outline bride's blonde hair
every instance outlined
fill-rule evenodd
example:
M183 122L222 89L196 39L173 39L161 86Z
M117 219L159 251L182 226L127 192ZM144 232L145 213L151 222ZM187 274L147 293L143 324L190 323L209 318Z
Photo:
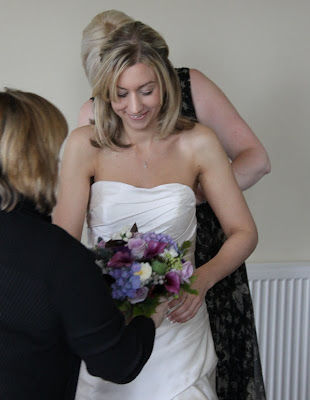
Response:
M142 63L152 68L155 73L160 89L161 107L158 118L159 137L164 138L173 133L179 132L185 129L190 129L195 125L192 121L180 116L181 100L181 91L179 79L174 68L169 59L169 49L165 41L160 34L150 27L138 21L127 23L112 31L106 39L100 53L100 65L93 79L93 95L95 99L95 139L92 143L98 147L111 146L127 147L121 141L123 127L122 120L114 112L111 105L111 101L117 101L117 83L120 76L125 69L138 63Z

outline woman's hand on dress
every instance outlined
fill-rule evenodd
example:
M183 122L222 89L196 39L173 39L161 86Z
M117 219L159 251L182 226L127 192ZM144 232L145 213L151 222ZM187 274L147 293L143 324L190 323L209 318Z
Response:
M158 305L155 313L151 315L151 317L153 320L156 328L158 328L167 315L167 314L169 310L169 306L170 300L165 300Z
M206 284L205 277L202 277L203 271L199 269L195 271L194 276L198 276L197 277L196 281L190 286L198 291L197 295L184 292L176 299L175 299L169 303L169 309L172 310L168 315L168 319L172 322L181 323L186 322L195 316L201 306L205 301L205 296L209 287Z

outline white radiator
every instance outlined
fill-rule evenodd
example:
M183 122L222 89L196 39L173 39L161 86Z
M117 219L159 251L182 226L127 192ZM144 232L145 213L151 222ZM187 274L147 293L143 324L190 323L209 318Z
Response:
M254 309L263 372L265 383L267 400L310 400L310 263L303 263L248 264L247 268Z

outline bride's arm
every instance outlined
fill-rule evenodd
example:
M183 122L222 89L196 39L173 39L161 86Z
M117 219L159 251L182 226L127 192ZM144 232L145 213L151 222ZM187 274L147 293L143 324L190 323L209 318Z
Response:
M90 179L94 174L94 167L93 163L95 158L95 154L98 150L92 146L89 141L92 133L92 127L85 127L77 129L70 134L65 144L64 152L61 163L58 191L57 194L57 203L53 213L53 222L63 228L80 241L82 233L89 196L90 186Z
M257 230L251 214L237 182L226 154L212 130L197 124L191 143L193 144L192 149L199 180L205 196L216 215L222 227L227 239L216 256L208 262L196 270L197 279L194 285L199 291L199 295L184 295L185 299L184 304L171 314L170 318L177 322L183 322L193 317L204 300L206 292L216 283L234 271L245 261L254 250L257 244Z

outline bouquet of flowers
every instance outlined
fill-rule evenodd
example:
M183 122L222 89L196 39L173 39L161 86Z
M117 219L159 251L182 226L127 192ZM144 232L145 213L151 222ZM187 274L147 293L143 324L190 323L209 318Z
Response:
M129 318L139 315L150 316L155 312L157 306L163 298L178 297L181 290L194 294L198 292L190 287L195 278L192 274L194 270L191 263L183 258L191 244L190 240L186 241L179 247L170 236L151 232L143 234L138 232L136 224L132 228L126 227L120 232L113 234L110 240L106 242L99 237L97 244L93 249L96 255L97 262L106 278L113 297L119 309Z

